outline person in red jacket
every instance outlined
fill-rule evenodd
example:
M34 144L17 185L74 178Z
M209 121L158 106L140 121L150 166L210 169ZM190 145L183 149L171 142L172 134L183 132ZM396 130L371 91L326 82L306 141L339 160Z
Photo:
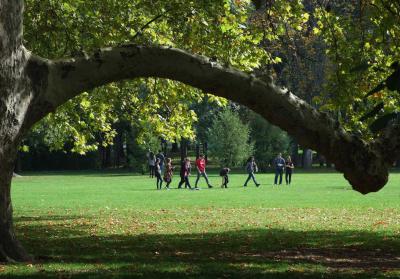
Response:
M206 161L203 154L202 153L196 161L197 174L197 178L195 184L195 188L199 188L198 187L197 185L201 175L202 176L205 178L208 188L212 188L212 186L209 182L208 177L205 170L206 166Z

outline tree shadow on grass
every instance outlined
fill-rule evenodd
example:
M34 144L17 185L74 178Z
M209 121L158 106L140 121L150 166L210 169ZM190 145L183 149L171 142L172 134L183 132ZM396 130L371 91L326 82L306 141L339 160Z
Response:
M397 278L400 272L400 240L398 235L385 235L379 232L357 231L334 231L322 230L294 231L274 228L228 231L217 233L171 234L155 234L126 235L116 234L102 235L95 233L90 235L90 226L82 223L69 227L56 223L49 225L43 222L37 224L19 223L25 220L16 220L19 237L30 252L36 256L37 261L34 265L38 269L26 278L124 278L296 278ZM64 264L66 269L52 270L47 268L48 264ZM71 266L81 266L79 271L74 271ZM11 278L25 277L21 275L7 276ZM43 221L48 221L50 217L46 216ZM58 215L55 221L60 220Z

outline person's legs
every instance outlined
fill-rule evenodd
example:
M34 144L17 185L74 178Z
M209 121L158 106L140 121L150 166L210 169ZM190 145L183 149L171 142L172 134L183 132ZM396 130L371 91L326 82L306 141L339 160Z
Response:
M203 178L204 177L209 188L212 188L212 186L209 182L208 177L205 171L202 173Z
M192 188L189 181L189 177L187 176L185 176L184 180L185 178L185 188L188 187L189 189L193 189Z
M275 170L275 175L274 184L276 185L278 182L278 178L279 174L278 170Z
M248 178L247 178L245 183L244 184L245 188L246 187L248 182L252 177L252 173L249 173Z
M251 173L251 178L252 176L253 181L257 187L260 185L256 180L254 173Z
M198 184L199 179L200 179L201 174L198 170L197 172L197 176L195 184L195 188L199 187L197 186Z
M291 179L292 173L290 171L289 176L289 180L288 178L289 184L290 186L291 182Z
M183 176L181 176L181 179L178 185L178 189L181 189L183 184L185 183L185 180Z
M157 189L161 189L162 181L161 176L157 173L156 172L156 177Z
M283 170L280 170L279 173L279 184L282 184L283 172Z
M227 175L225 175L224 178L224 185L226 189L227 187L228 182L229 184L229 180Z
M287 186L289 183L288 176L289 178L289 174L286 170L285 175L285 180Z

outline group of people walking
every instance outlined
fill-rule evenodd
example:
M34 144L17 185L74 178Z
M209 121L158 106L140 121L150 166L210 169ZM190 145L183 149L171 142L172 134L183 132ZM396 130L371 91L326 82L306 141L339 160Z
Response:
M165 158L164 154L160 151L156 156L151 152L148 153L148 159L150 174L149 174L151 178L156 177L156 181L157 189L162 189L162 184L164 180L166 183L165 189L170 189L170 184L172 181L173 172L174 168L172 165L172 158ZM192 189L199 190L198 183L201 177L205 177L204 178L207 184L208 188L214 187L210 183L206 171L206 161L204 155L200 155L198 159L195 162L196 167L197 171L197 177L194 188L190 185L189 177L191 173L192 168L190 159L186 158L182 161L180 171L180 177L181 179L178 185L178 189L181 189L182 187ZM229 171L229 169L225 167L226 171L225 186L227 185L228 181L227 174ZM166 166L164 171L164 161L166 162ZM164 177L162 177L163 170L164 172Z
M173 173L174 169L171 158L165 158L164 154L160 151L155 155L151 152L148 153L149 174L151 178L156 177L156 184L158 190L162 189L163 182L166 183L165 189L170 189L170 185L172 181ZM206 161L205 157L202 153L197 160L196 158L195 164L197 171L197 176L194 187L191 186L189 179L192 167L190 158L186 158L181 162L180 171L180 181L178 185L178 189L186 188L194 190L200 190L198 183L201 177L203 177L209 188L213 188L209 181L206 171ZM275 167L275 174L274 185L278 185L278 177L279 179L279 184L282 184L283 173L285 172L285 177L286 185L291 185L291 178L294 167L294 165L289 155L285 162L280 152L273 162ZM258 188L261 184L257 182L255 175L258 170L258 168L253 155L247 160L246 169L248 176L243 186L246 187L248 183L251 179ZM222 178L221 188L228 188L230 168L225 167L221 169L219 174ZM166 166L164 172L164 161ZM165 176L161 176L163 172Z

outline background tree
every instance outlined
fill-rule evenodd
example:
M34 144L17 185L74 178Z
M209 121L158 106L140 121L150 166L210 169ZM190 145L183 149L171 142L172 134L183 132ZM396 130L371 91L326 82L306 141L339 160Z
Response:
M232 112L230 109L226 109L217 116L215 118L209 130L208 135L209 150L212 156L217 159L221 167L225 166L229 167L240 166L253 152L254 144L249 142L250 128L248 124L242 123L240 117L236 112Z
M240 116L245 122L249 123L250 131L250 141L254 143L254 154L257 160L258 167L264 170L271 166L271 163L278 153L286 154L289 155L290 142L290 138L287 133L283 131L279 128L272 125L267 121L259 115L251 111L246 108L240 108Z

